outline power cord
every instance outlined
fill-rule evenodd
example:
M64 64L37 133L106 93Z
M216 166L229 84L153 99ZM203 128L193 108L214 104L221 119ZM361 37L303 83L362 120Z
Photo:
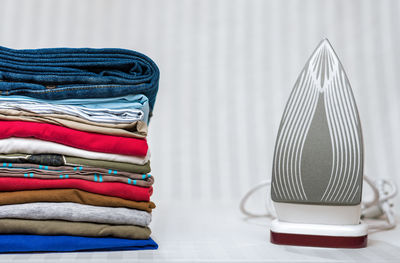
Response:
M361 213L361 219L371 219L380 220L380 223L372 223L368 222L369 229L377 231L384 230L388 230L394 228L396 225L395 213L393 209L393 204L392 199L397 195L398 191L396 185L393 181L384 179L378 179L374 181L370 178L364 175L364 180L371 188L373 195L372 200L362 202L361 205L362 212ZM240 204L240 209L242 213L249 217L268 217L273 219L277 217L270 197L271 181L267 180L261 182L250 189L242 198ZM246 208L247 201L255 192L267 186L266 213L257 214L249 211Z

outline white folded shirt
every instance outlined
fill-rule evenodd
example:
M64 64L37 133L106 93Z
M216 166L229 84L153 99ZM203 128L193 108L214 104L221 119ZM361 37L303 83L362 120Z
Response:
M12 137L5 139L0 139L0 153L7 154L15 153L38 154L48 153L49 154L58 154L83 158L90 159L110 161L130 163L134 164L143 165L149 161L150 155L150 150L145 157L141 157L117 154L104 153L100 152L89 151L68 146L62 144L31 138L20 138Z

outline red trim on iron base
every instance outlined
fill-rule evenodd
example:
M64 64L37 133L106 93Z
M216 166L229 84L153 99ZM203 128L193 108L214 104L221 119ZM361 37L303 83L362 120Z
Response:
M367 235L354 237L350 236L329 236L313 235L295 234L281 233L270 231L270 239L271 243L281 245L307 246L316 247L342 248L363 248L367 246Z

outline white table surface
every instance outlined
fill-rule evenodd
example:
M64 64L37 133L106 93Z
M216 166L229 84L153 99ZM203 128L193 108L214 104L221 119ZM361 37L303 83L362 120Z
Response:
M283 246L274 245L269 242L268 227L270 221L264 218L245 220L239 211L236 204L197 203L185 204L162 203L154 212L154 219L152 223L153 237L159 245L159 249L152 251L91 252L70 253L10 254L0 256L0 262L20 262L28 260L32 262L121 262L266 262L400 262L400 229L371 234L368 241L368 247L363 249L336 249Z

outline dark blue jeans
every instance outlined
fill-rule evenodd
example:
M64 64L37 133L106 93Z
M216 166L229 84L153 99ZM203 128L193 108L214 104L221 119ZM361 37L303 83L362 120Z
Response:
M154 62L146 56L137 52L121 49L57 48L29 50L16 50L0 47L0 96L21 95L50 100L73 98L95 98L116 97L131 94L145 94L149 100L150 110L153 109L158 89L159 71Z

